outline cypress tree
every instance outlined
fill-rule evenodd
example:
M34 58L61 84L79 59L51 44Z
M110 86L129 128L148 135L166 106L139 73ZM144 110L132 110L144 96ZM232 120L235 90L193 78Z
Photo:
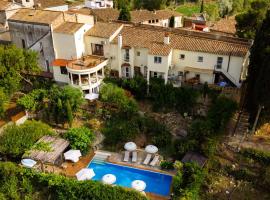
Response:
M121 9L118 19L118 20L125 21L131 21L131 15L129 10L127 6L123 6Z
M202 0L200 9L200 13L203 13L204 11L204 0Z
M256 115L259 105L261 105L265 107L264 111L269 114L270 108L270 11L268 11L260 29L257 32L255 38L254 43L251 49L250 62L248 75L247 82L248 83L247 88L247 107L250 112L252 121L253 121Z
M70 127L72 127L73 118L71 106L69 100L67 100L66 105L67 119L68 122Z

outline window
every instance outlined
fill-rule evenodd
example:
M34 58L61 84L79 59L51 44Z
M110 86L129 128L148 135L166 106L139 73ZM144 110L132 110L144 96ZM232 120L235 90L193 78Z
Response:
M149 20L148 23L151 23L151 20Z
M183 60L185 59L185 54L180 54L180 59Z
M158 21L160 20L156 19L156 23L160 22Z
M126 67L125 72L125 76L128 77L129 77L129 67Z
M30 2L30 0L26 0L26 2Z
M60 66L60 70L61 74L66 74L64 75L68 74L67 69L65 66Z
M203 62L203 57L202 56L198 56L198 58L197 62Z
M154 63L161 63L162 61L162 57L155 56L154 59Z
M97 44L92 44L92 54L95 55L104 56L103 45Z
M200 80L200 74L196 74L195 76L197 80Z
M217 63L216 67L217 69L221 69L222 68L223 58L224 57L218 57L217 59Z
M22 48L26 48L26 44L24 39L22 39Z
M158 73L156 72L154 72L153 75L154 78L157 78L158 77Z
M140 52L138 50L137 55L138 56L140 56Z
M124 60L128 62L130 58L129 51L129 49L125 49L125 51Z
M152 23L155 23L155 20L152 20Z

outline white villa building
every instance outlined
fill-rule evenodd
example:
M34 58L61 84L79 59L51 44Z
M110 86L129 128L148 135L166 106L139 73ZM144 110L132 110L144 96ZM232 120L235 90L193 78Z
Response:
M86 7L94 9L110 8L113 8L113 0L85 0L85 7Z
M56 82L64 84L70 84L83 90L85 94L92 93L98 93L100 84L104 78L107 71L113 76L127 78L131 78L136 75L140 75L144 77L149 81L151 77L160 77L164 79L165 83L171 82L178 87L184 82L202 84L206 82L210 85L224 81L232 86L241 87L241 82L245 77L246 69L248 62L249 49L251 44L249 41L237 38L199 32L166 28L156 26L101 22L94 23L93 16L69 12L47 11L34 11L30 9L23 9L10 18L9 23L13 43L22 48L23 43L25 48L42 44L48 46L43 52L41 64L44 70L48 70L52 75ZM29 33L39 32L43 29L41 25L46 26L45 37L32 35L29 41ZM49 14L49 18L45 20L43 16L47 16ZM75 21L73 15L77 16Z

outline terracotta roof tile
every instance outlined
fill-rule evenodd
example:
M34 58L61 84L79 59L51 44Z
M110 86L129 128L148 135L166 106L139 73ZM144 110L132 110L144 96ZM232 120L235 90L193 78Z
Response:
M62 12L45 10L39 10L23 8L23 9L18 10L10 19L9 17L9 21L21 21L33 23L44 24L53 24L53 23L59 16L63 15Z
M151 54L163 55L167 55L170 53L170 49L177 49L181 50L211 53L221 55L230 55L242 57L246 55L250 47L250 43L237 41L239 42L226 41L219 39L214 39L186 34L183 34L175 32L169 32L170 44L163 44L165 34L168 30L149 28L142 27L138 26L124 26L121 32L123 39L123 46L127 46L144 48L148 48ZM117 38L112 42L117 43ZM235 40L237 38L232 38Z
M174 11L168 10L159 10L155 11L141 10L137 10L135 11L131 11L131 21L135 23L138 23L150 20L154 20L158 19L159 20L164 19L168 19L173 16L179 16L183 15L179 13Z
M167 19L173 16L179 16L183 15L175 11L167 10L160 10L153 12L154 11L142 10L136 10L130 12L131 14L131 22L136 23L138 23L150 20L163 19ZM92 15L96 16L99 21L101 21L105 22L118 20L119 14L119 10L114 9L110 8L106 8L108 9L90 9Z
M5 10L13 3L8 1L9 0L1 0L0 3L0 10Z
M54 28L54 32L59 33L69 34L73 34L77 32L84 24L80 23L72 22L65 22L59 26L55 29Z
M59 6L68 5L65 0L34 0L35 5L40 4L41 8L46 8L55 7Z
M97 37L108 38L119 29L122 25L123 24L115 23L109 23L97 22L94 26L94 27L89 30L86 34L86 35L91 36Z
M228 33L235 34L236 32L236 21L234 17L229 17L231 18L223 19L218 20L220 21L214 22L211 26L210 24L210 29L217 31Z

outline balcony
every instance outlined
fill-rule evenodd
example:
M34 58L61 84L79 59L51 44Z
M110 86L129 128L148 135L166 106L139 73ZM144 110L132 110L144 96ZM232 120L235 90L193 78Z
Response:
M91 56L86 56L80 59L70 61L67 66L68 71L72 73L89 72L94 72L101 69L107 65L108 63L108 59L105 58L100 56L96 56L90 55Z

